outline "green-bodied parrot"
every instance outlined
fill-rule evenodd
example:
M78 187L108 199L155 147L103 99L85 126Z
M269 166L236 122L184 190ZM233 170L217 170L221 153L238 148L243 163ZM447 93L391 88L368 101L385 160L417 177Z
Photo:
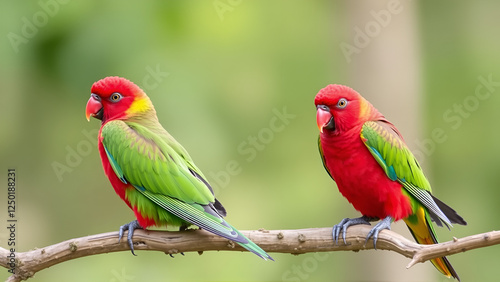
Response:
M133 254L134 252L132 238L135 229L153 226L179 226L181 230L194 225L233 241L262 258L273 260L267 253L223 219L226 214L224 207L214 196L213 190L203 173L198 169L187 152L159 123L154 107L147 95L137 85L126 79L119 77L107 77L94 83L91 88L91 95L86 107L86 116L88 120L92 116L101 120L102 124L98 136L98 146L104 170L115 191L120 197L133 211L137 219L120 227L119 239L121 239L124 231L128 230L128 243Z

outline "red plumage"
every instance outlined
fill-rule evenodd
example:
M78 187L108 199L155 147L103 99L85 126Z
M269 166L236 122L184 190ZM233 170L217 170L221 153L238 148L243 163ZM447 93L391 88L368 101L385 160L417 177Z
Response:
M102 136L101 132L103 127L107 122L115 120L128 118L127 111L130 107L136 98L141 98L145 96L144 92L136 85L132 82L123 78L117 77L107 77L94 83L91 88L91 92L94 94L98 94L101 98L100 102L105 109L100 130L98 136L98 147L104 171L116 193L133 211L141 227L145 228L156 225L155 221L153 219L144 217L138 212L136 207L132 207L124 192L128 189L135 189L132 185L123 182L118 178L111 165L108 157L102 143ZM109 101L109 97L117 92L122 94L123 96L121 103L113 103Z
M381 113L376 110L372 105L353 89L340 85L329 85L320 91L315 98L316 106L323 105L328 107L335 123L335 130L325 130L320 135L320 140L325 166L335 181L341 194L359 211L364 215L370 217L384 218L390 216L397 220L408 217L412 212L410 201L408 197L402 193L402 185L390 179L362 141L360 134L363 124L368 121L375 121L379 120L388 122ZM346 99L350 109L346 110L337 107L340 99Z
M145 93L136 85L130 81L120 77L107 77L94 83L91 88L91 93L98 95L100 98L101 107L106 109L103 113L101 129L105 124L107 122L113 120L120 120L128 118L127 111L130 107L136 98L145 96ZM119 103L112 103L109 99L114 93L120 93L123 97Z

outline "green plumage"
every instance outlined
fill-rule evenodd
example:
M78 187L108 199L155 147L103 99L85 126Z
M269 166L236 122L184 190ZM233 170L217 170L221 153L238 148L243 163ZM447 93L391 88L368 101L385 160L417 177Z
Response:
M148 191L176 198L187 203L209 204L214 201L214 196L208 187L193 174L194 173L203 177L202 173L195 165L185 149L166 132L158 129L154 132L148 128L136 122L128 122L117 120L106 123L102 130L103 144L115 161L115 165L121 168L121 171L114 170L120 178L120 171L125 175L127 180L134 185L145 187Z
M449 228L452 223L466 224L464 220L452 209L431 195L431 187L422 170L418 162L405 144L400 134L392 124L384 121L369 121L363 125L361 133L361 138L370 152L391 180L399 182L402 186L402 193L409 198L413 213L404 219L412 235L419 244L436 244L438 241L434 228L431 221L433 221L440 226L444 224ZM445 275L450 275L458 279L458 276L446 257L430 260L436 268Z
M404 142L400 134L392 124L382 121L369 121L363 125L361 133L361 138L373 156L386 173L391 180L400 182L405 190L403 192L409 196L412 208L414 214L422 204L430 212L433 220L439 225L443 222L448 226L451 226L451 222L434 200L431 194L431 187L420 166L417 161Z
M169 134L165 131L154 116L153 120L142 119L135 121L114 120L107 123L103 126L101 134L103 144L113 171L124 184L129 184L136 189L125 189L126 200L145 218L151 219L158 225L188 226L193 224L213 233L232 240L265 259L272 259L268 254L230 225L223 218L225 211L215 198L212 189L203 174L195 165L186 150Z
M377 161L382 167L391 180L397 180L408 182L424 190L431 192L431 187L417 161L404 143L398 131L390 125L384 122L377 122L372 121L364 123L362 130L361 136L365 144Z

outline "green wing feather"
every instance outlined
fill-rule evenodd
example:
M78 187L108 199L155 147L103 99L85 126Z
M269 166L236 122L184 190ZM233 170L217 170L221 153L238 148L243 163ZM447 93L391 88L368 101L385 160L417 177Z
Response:
M102 130L103 143L114 171L120 179L125 179L131 184L142 187L153 193L169 196L188 203L208 204L215 201L213 193L205 183L204 177L200 170L195 166L185 149L178 143L165 130L159 134L138 123L120 121L109 121Z
M235 228L228 223L208 205L203 206L195 204L188 204L171 197L151 193L144 189L139 188L146 197L166 210L179 217L208 231L228 239L236 242L248 250L265 259L275 260L258 246L247 238Z
M125 191L129 201L149 217L163 220L175 224L182 224L182 221L188 222L220 236L234 241L264 259L272 259L268 254L224 220L225 211L221 204L215 199L212 189L203 174L194 164L186 150L158 124L147 127L139 123L116 120L106 123L101 132L102 142L114 172L122 182L131 184L136 190Z
M421 204L427 208L433 221L434 221L440 226L443 221L447 226L451 226L451 222L436 203L435 199L431 194L431 187L416 159L407 147L397 129L391 124L384 120L378 121L368 121L363 125L360 137L370 152L391 180L400 182L408 193Z
M434 228L430 221L434 221L437 225L441 226L444 224L449 228L451 223L466 224L466 222L451 208L436 198L431 193L431 187L416 159L407 147L398 131L392 124L385 120L367 122L362 126L361 139L390 179L397 181L404 187L403 192L410 197L412 205L413 213L408 218L404 219L411 233L417 242L421 244L434 244L438 242ZM459 280L457 274L446 257L431 260L432 264L442 273L447 276L452 276Z
M321 139L319 135L318 138L318 147L319 151L322 161L324 167L327 172L331 178L335 181L335 180L331 174L326 164L326 160L324 156L323 149L321 145Z

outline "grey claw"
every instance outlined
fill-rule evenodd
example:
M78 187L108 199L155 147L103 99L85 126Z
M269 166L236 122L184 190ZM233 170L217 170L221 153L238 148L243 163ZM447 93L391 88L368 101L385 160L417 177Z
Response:
M374 247L375 251L377 249L376 246L376 244L378 237L379 232L383 230L383 229L387 229L389 230L391 229L390 226L392 222L392 217L388 216L382 220L376 225L371 229L366 238L365 243L365 247L370 237L373 237Z
M345 245L347 245L346 238L346 232L348 227L352 225L354 225L365 224L370 225L370 221L374 219L364 216L361 217L352 219L348 218L344 218L340 223L335 225L332 230L332 235L336 245L338 245L338 240L340 233L341 230L342 232L343 240Z
M135 229L142 229L137 220L132 221L132 222L122 225L119 230L119 238L118 242L120 242L123 236L125 230L129 231L128 232L127 237L127 241L129 245L131 251L134 256L136 256L135 252L134 254L134 249L133 244L134 246L132 239Z

